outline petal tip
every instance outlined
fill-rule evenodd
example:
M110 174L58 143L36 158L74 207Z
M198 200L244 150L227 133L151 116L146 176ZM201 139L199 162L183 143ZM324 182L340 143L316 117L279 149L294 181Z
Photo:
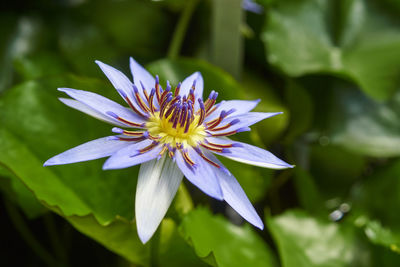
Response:
M98 60L93 61L98 65L101 66L102 65L106 65L104 63Z
M253 225L261 230L264 230L264 225L261 221L256 224Z
M140 241L144 244L146 244L151 238L153 234L144 233L143 231L139 230L139 227L138 230L138 234Z
M60 163L56 161L58 160L54 160L54 157L49 159L45 162L44 161L43 167L51 166L56 165L57 165Z
M51 166L52 164L48 161L46 161L43 165L43 167Z

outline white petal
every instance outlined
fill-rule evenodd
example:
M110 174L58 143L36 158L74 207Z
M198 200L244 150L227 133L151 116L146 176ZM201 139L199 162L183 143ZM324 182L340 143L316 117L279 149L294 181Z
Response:
M135 201L135 212L137 228L139 237L144 244L152 237L166 213L170 205L183 178L183 174L172 160L165 155L159 160L155 159L151 161L142 164L140 168Z
M65 98L59 98L59 100L69 107L73 108L89 115L95 118L111 124L123 127L126 127L126 125L117 121L116 120L97 111L84 104L83 103L76 100Z

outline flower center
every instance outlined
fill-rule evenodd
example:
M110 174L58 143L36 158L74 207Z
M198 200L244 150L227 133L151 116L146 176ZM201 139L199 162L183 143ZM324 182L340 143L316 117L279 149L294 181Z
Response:
M181 144L184 147L191 146L196 147L199 142L203 142L206 135L205 128L202 124L198 125L199 120L200 116L195 114L190 118L184 117L191 114L185 114L185 110L179 110L176 112L170 112L170 114L164 114L164 116L160 116L160 112L156 112L150 116L146 125L149 135L158 139L157 141L163 144L168 144L172 148L179 147Z

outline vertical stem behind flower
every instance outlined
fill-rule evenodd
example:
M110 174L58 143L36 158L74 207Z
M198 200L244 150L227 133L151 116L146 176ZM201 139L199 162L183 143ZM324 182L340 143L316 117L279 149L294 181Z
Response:
M231 74L237 79L239 79L242 67L243 55L243 42L240 29L244 18L244 12L242 9L242 0L212 0L212 6L213 10L212 15L212 44L211 49L212 62L216 65L222 68Z
M172 59L177 57L179 55L187 30L191 18L197 4L198 4L199 0L188 0L185 7L183 10L176 27L168 50L167 56Z

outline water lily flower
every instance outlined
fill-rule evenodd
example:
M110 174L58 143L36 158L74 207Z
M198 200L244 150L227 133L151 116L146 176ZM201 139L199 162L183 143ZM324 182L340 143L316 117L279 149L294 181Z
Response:
M154 77L131 57L130 66L133 77L133 83L121 71L101 62L96 62L126 103L127 107L91 92L67 88L58 88L72 98L59 98L64 104L115 126L112 130L116 134L87 142L53 157L45 162L44 166L74 163L108 157L103 166L104 170L125 168L140 164L135 200L135 216L139 238L144 244L149 240L159 226L171 203L184 176L207 195L219 200L224 200L245 219L256 227L263 229L263 223L241 187L233 175L222 164L215 155L223 156L233 160L257 166L278 169L293 167L265 150L245 143L231 140L227 137L243 131L249 131L252 124L281 113L270 113L250 112L260 100L252 101L236 100L216 102L218 93L213 90L204 102L203 97L203 77L198 71L188 77L173 90L168 81L164 91L159 82L158 76Z

